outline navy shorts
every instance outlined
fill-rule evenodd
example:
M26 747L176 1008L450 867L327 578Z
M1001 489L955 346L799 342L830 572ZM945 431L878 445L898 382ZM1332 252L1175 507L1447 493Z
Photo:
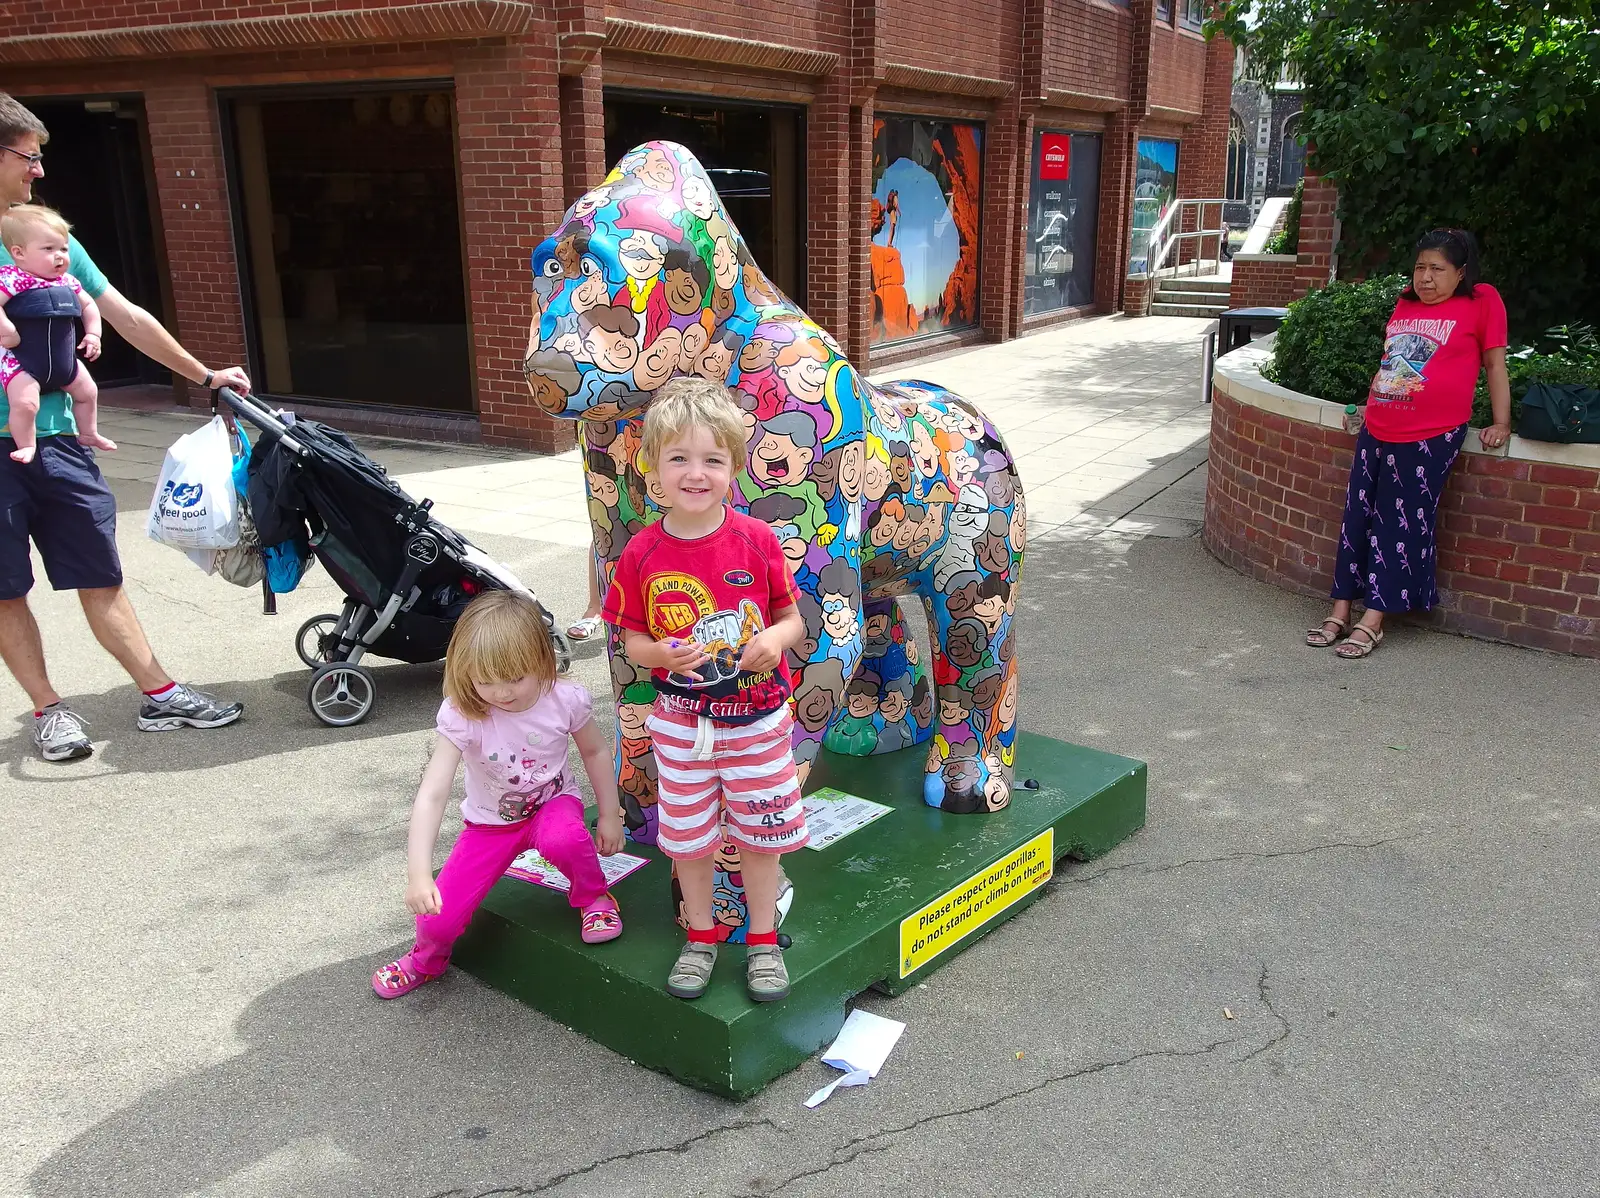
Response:
M123 578L116 542L116 502L95 461L93 452L68 434L38 437L35 461L24 465L8 457L16 445L10 438L0 437L0 601L20 598L30 591L34 582L29 549L30 538L37 546L51 584L55 590L78 590L121 586Z

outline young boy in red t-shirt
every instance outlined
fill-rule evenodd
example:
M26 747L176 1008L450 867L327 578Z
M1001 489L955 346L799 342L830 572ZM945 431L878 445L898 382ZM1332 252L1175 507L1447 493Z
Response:
M806 845L807 833L791 744L793 721L788 705L793 684L783 655L806 634L793 578L775 533L765 524L727 505L732 478L746 465L746 434L742 411L724 386L703 378L679 378L661 387L645 416L640 456L655 475L666 510L661 520L635 534L620 556L602 618L622 630L627 658L651 671L658 696L648 725L658 766L659 848L675 860L689 925L686 943L665 986L677 998L698 999L708 986L718 949L713 914L714 853L725 832L739 845L749 919L746 987L756 1002L787 998L790 984L775 931L779 855Z

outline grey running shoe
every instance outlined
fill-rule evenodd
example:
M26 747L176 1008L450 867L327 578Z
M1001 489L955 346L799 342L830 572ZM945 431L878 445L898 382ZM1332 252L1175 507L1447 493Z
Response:
M243 708L239 702L224 705L207 694L178 683L176 689L163 700L157 700L145 695L137 720L138 728L143 731L169 731L184 726L207 729L224 726L237 720Z
M697 999L704 994L709 984L718 953L718 946L713 944L690 942L681 950L664 989L672 996L688 1000Z
M85 732L85 721L79 716L63 706L55 705L34 718L33 739L45 761L75 760L90 756L94 750Z
M747 950L747 991L751 999L757 1002L780 1001L790 994L789 978L781 949L775 945L750 946Z

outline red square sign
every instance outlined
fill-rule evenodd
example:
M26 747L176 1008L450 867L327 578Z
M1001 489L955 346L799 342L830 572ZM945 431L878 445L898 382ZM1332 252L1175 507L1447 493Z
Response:
M1039 176L1040 180L1064 180L1068 178L1070 169L1070 133L1041 133Z

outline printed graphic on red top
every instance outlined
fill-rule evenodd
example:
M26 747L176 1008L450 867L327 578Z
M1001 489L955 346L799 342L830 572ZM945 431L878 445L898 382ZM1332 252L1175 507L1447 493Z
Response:
M748 641L771 624L775 613L798 602L792 576L775 534L766 524L729 509L719 530L694 542L673 538L659 522L637 533L619 561L603 612L607 621L661 640L693 640L710 656L691 676L653 671L655 687L671 710L732 724L750 722L784 705L793 689L786 661L776 669L754 673L739 670L740 655Z
M1366 425L1379 440L1394 442L1427 440L1468 422L1484 351L1507 345L1506 312L1498 292L1489 284L1477 284L1472 297L1454 296L1436 305L1401 297L1387 326L1383 359L1370 387Z

